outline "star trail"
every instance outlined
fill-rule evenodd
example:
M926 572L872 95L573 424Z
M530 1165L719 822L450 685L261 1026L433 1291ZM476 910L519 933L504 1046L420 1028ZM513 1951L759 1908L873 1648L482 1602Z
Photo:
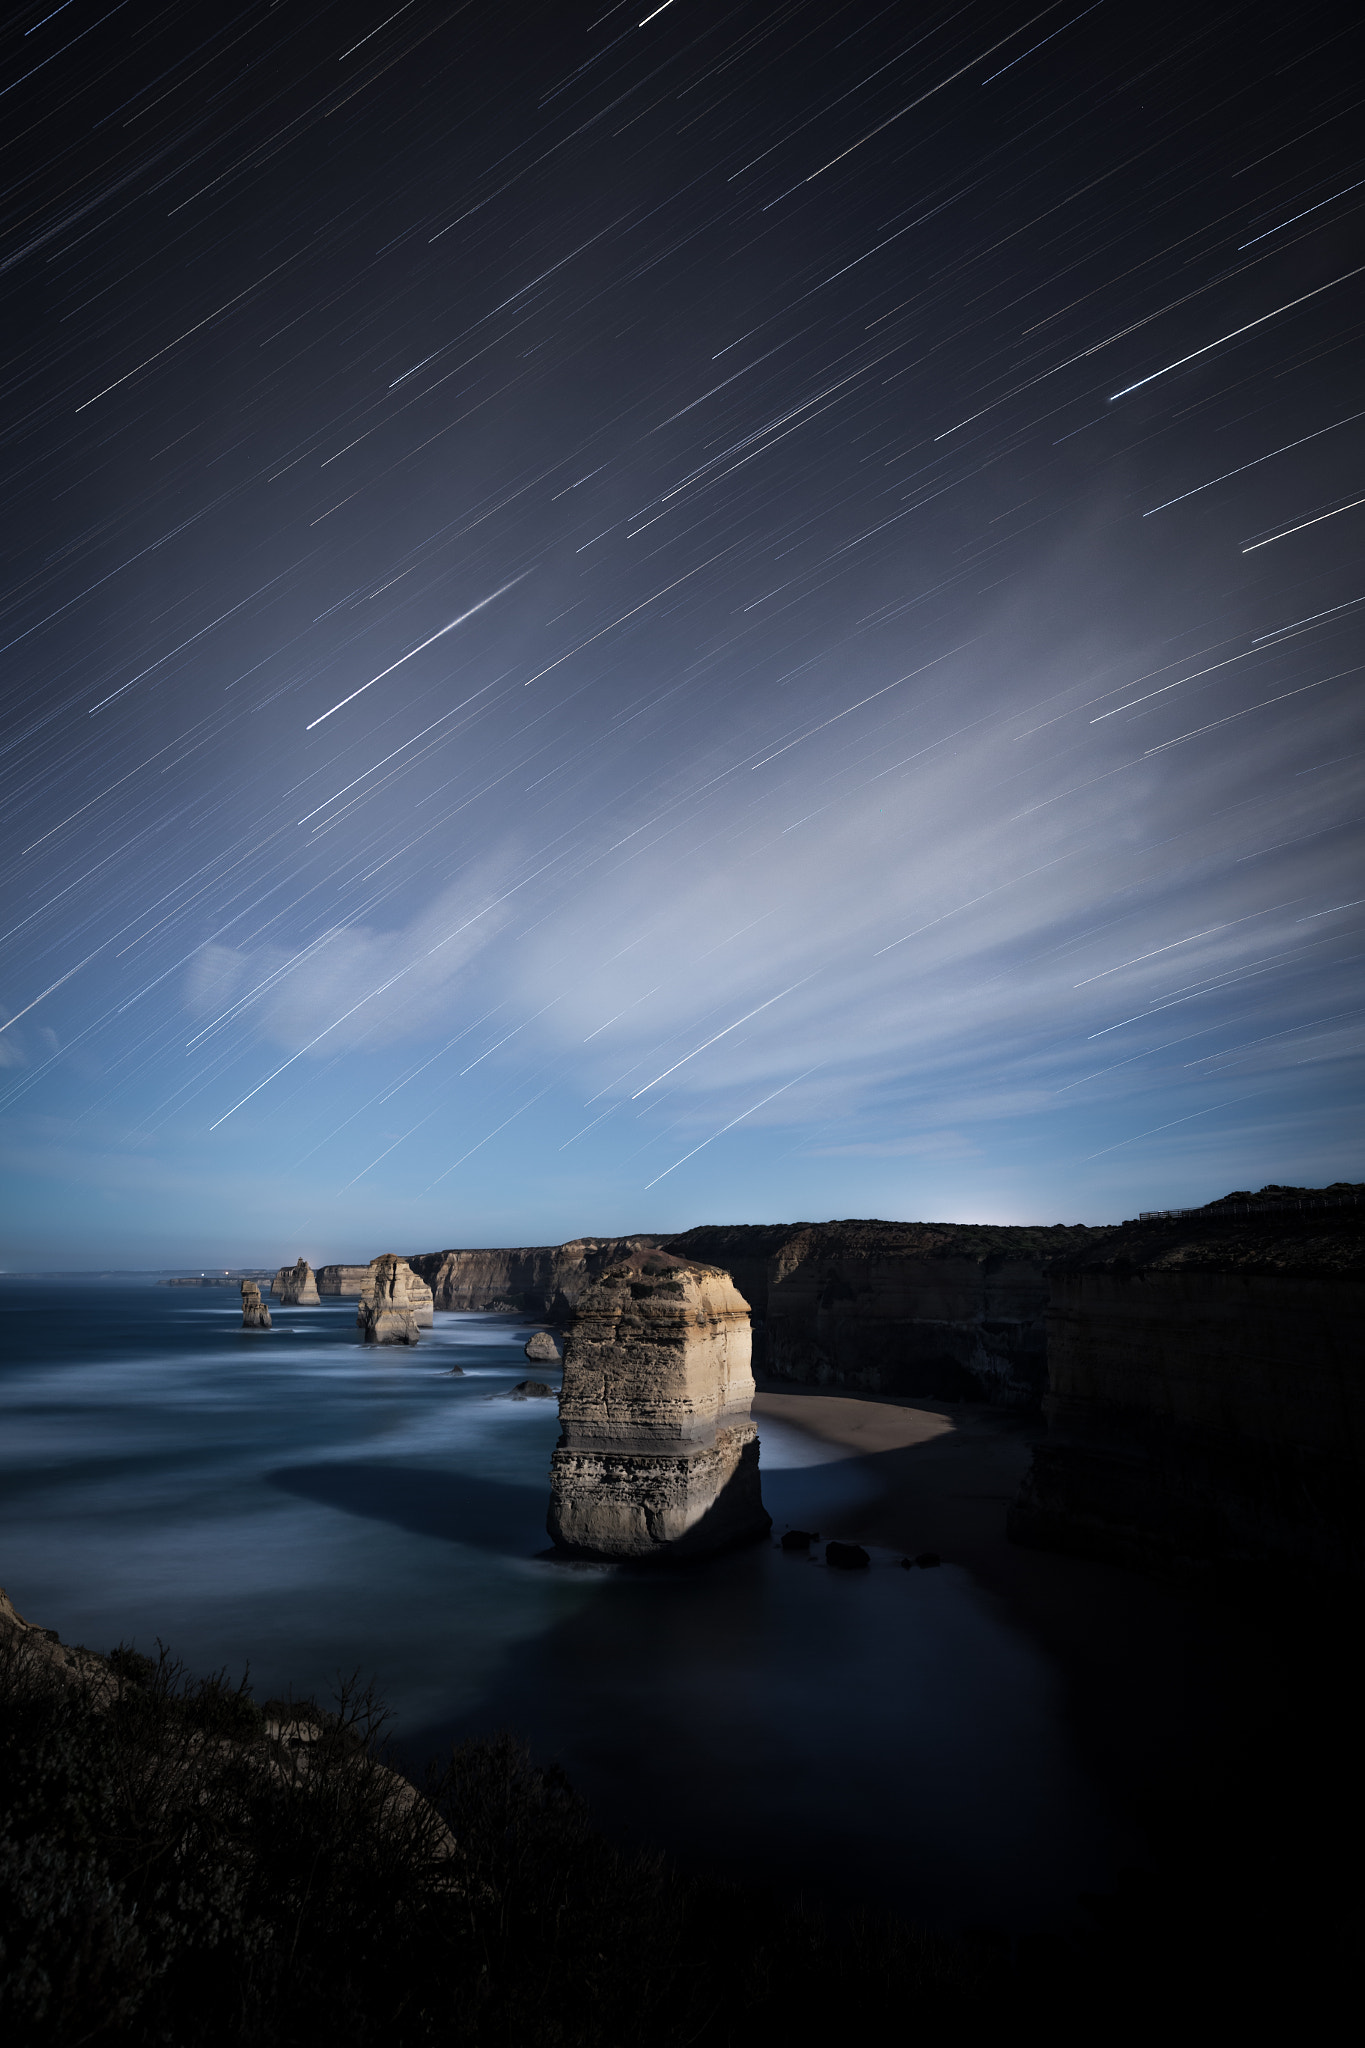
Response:
M69 3L0 26L0 290L4 295L0 1096L8 1265L263 1261L803 1215L1102 1221L1263 1183L1359 1178L1365 783L1365 197L1358 28L1340 9L954 5L372 6L265 0L211 9Z

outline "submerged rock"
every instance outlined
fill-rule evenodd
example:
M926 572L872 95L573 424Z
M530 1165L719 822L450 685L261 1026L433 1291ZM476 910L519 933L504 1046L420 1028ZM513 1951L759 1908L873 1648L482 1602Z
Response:
M838 1570L861 1570L870 1567L870 1555L861 1545L836 1541L826 1543L825 1560L827 1565Z
M562 1343L553 1331L543 1330L534 1333L525 1346L524 1355L530 1362L545 1363L562 1363L564 1354Z
M262 1298L258 1284L254 1279L241 1282L242 1328L270 1329L272 1325L269 1308Z
M357 1315L357 1324L366 1343L416 1345L419 1337L418 1319L408 1292L413 1278L405 1260L388 1253L372 1261ZM425 1290L429 1304L430 1290Z
M293 1267L282 1267L275 1276L272 1290L281 1306L319 1305L320 1296L315 1274L305 1258L301 1255Z
M748 1305L723 1271L639 1248L610 1266L581 1293L567 1340L560 1408L562 1436L552 1460L548 1530L557 1545L578 1555L615 1558L704 1553L762 1534L771 1526L760 1495L757 1431L749 1416L753 1392Z
M524 1380L512 1388L513 1398L554 1398L554 1389L544 1382L532 1380Z

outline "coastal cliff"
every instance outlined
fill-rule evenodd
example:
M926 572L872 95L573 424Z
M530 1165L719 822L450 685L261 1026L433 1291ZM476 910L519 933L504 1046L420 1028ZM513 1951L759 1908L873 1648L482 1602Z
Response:
M1285 1198L1257 1207L1237 1196L1188 1215L1148 1218L1119 1228L1106 1243L1053 1266L1047 1321L1047 1430L1008 1521L1015 1541L1140 1565L1192 1558L1255 1565L1275 1562L1365 1576L1365 1383L1360 1334L1365 1295L1365 1209L1358 1198L1328 1190L1319 1209L1288 1207L1295 1191L1274 1191Z
M1067 1225L1027 1227L858 1221L700 1227L681 1234L579 1239L557 1246L452 1250L410 1256L409 1264L431 1287L436 1308L516 1311L565 1323L583 1294L612 1262L642 1250L657 1249L724 1269L753 1310L754 1365L779 1378L867 1391L986 1401L1015 1409L1037 1408L1044 1380L1047 1273L1051 1260L1105 1240L1107 1231ZM333 1269L323 1269L318 1284L324 1293Z
M726 1272L639 1247L611 1263L581 1293L567 1339L560 1409L562 1436L552 1460L548 1530L557 1545L579 1555L618 1558L708 1552L762 1533L771 1525L760 1497L757 1432L749 1416L753 1393L748 1306Z
M320 1297L359 1298L362 1294L366 1279L370 1271L370 1265L348 1265L334 1264L318 1268L316 1276L316 1284Z
M1104 1242L1112 1232L1080 1226L1001 1226L852 1220L819 1224L701 1227L664 1240L672 1252L724 1266L753 1305L756 1327L755 1362L772 1377L870 1392L985 1402L1014 1409L1037 1408L1045 1380L1047 1275L1052 1260Z
M554 1246L453 1250L409 1256L410 1268L430 1287L435 1306L445 1310L510 1310L565 1321L586 1285L614 1258L661 1243L657 1236L639 1235L625 1238L583 1238Z

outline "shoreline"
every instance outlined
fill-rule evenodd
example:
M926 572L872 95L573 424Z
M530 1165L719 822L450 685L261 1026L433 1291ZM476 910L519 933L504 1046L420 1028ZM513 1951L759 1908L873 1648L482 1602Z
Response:
M1015 1545L1005 1534L1005 1514L1029 1464L1032 1444L1046 1427L1040 1417L986 1406L795 1386L756 1374L755 1421L779 1421L823 1445L839 1460L856 1460L873 1484L867 1498L847 1509L820 1534L910 1556L932 1550L946 1565L964 1568L1006 1623L1031 1640L1052 1665L1059 1684L1058 1708L1076 1748L1114 1809L1144 1836L1149 1806L1178 1785L1204 1790L1234 1774L1293 1680L1281 1616L1272 1606L1255 1612L1199 1588L1173 1584L1118 1565Z

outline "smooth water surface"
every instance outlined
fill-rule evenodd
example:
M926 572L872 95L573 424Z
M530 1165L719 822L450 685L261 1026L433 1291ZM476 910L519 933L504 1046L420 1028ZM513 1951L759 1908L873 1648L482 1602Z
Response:
M960 1568L903 1573L882 1557L867 1574L843 1575L768 1545L665 1573L565 1564L547 1554L548 1464L559 1426L554 1402L512 1397L517 1380L555 1376L522 1356L529 1325L508 1315L441 1314L416 1349L362 1347L351 1300L273 1312L272 1332L242 1332L236 1290L64 1279L0 1282L0 1577L22 1613L96 1649L164 1640L194 1669L249 1668L255 1693L328 1692L339 1674L375 1677L413 1754L429 1754L457 1734L509 1725L563 1763L608 1824L722 1867L838 1895L884 1898L924 1917L1034 1925L1069 1914L1078 1892L1109 1880L1114 1843L1062 1728L1055 1674ZM763 1497L778 1526L828 1527L869 1482L864 1469L793 1429L763 1424Z

